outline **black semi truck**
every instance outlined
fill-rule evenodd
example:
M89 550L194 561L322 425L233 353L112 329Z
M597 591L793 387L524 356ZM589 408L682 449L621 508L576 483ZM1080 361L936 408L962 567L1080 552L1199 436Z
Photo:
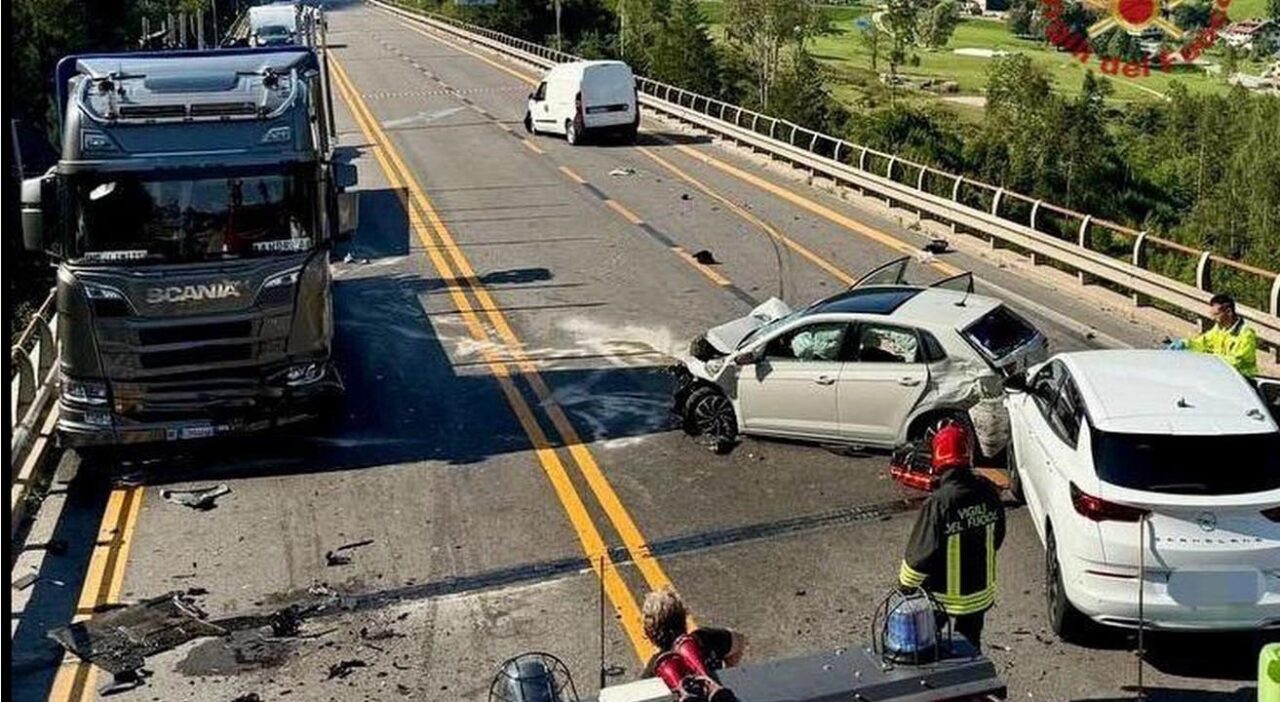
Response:
M306 47L70 56L60 62L56 76L61 112L61 159L46 175L23 181L22 226L25 247L48 252L57 262L60 385L58 426L64 445L86 447L195 439L258 431L322 416L339 401L343 386L331 358L333 323L329 253L331 244L356 228L355 166L335 160L325 70L317 53Z

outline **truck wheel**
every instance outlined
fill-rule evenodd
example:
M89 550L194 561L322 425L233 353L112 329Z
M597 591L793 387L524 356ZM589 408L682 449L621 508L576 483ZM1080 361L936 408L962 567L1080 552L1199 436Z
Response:
M1046 527L1046 571L1045 576L1046 598L1050 627L1061 640L1071 643L1080 643L1086 637L1088 619L1073 606L1067 596L1061 567L1056 551L1056 541L1051 527Z
M736 442L738 432L736 416L731 402L718 388L702 387L694 391L685 403L684 422L685 431L692 435L701 437L708 442L709 447L718 454L727 453Z
M571 145L577 145L581 143L582 137L582 126L576 118L572 120L566 120L565 127L566 140Z

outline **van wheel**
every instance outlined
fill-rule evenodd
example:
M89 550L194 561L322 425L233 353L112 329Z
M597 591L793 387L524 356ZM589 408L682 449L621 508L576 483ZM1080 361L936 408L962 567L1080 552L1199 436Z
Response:
M1051 630L1062 640L1069 643L1080 643L1086 637L1088 619L1073 606L1067 596L1061 567L1056 551L1056 543L1051 526L1046 528L1046 571L1045 575L1046 601Z
M694 391L685 403L684 426L687 433L702 437L717 454L727 453L736 441L738 432L736 416L731 402L720 390L710 387L701 387Z
M535 134L537 133L532 120L531 114L527 111L524 117L523 122L524 127L527 133L531 134Z
M582 126L576 118L572 120L566 120L565 127L566 140L571 145L578 145L582 139Z

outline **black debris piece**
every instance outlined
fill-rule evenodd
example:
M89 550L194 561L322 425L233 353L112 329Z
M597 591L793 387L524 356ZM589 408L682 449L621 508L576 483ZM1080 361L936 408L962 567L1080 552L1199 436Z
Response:
M703 265L713 265L719 263L710 251L705 249L695 252L693 255L694 260Z
M150 671L142 667L137 670L130 670L113 673L112 678L99 687L98 692L100 696L105 697L124 692L140 687L145 679L151 675Z
M937 254L946 253L949 249L949 244L947 240L942 238L931 238L922 248L926 251Z
M380 626L373 627L365 626L360 629L360 639L367 641L374 641L398 638L402 635L387 626Z
M261 696L255 692L251 692L236 697L231 700L231 702L262 702Z
M146 657L169 650L195 639L227 635L226 629L204 620L206 616L187 593L174 592L102 613L90 619L52 630L47 635L75 655L117 676L135 673L141 669Z
M327 680L340 679L346 679L355 669L367 667L367 663L360 659L344 660L330 666L328 672Z
M269 625L275 637L288 637L295 636L300 632L302 620L296 607L287 607L272 614L269 619Z
M365 546L372 545L375 541L371 539L367 539L342 545L333 550L337 552L351 550Z
M403 696L407 696L412 694L412 688L401 683L397 683L396 688L398 693Z
M12 581L12 587L19 591L24 590L36 582L40 577L38 573L31 572L21 576Z
M202 511L206 511L216 508L216 499L231 492L229 487L225 483L220 485L188 490L171 490L167 489L161 490L161 496L167 501Z
M330 567L346 565L350 564L352 560L350 556L331 550L325 553L326 565Z
M681 200L686 201L687 201L691 200L691 196L687 193L682 193L681 196Z

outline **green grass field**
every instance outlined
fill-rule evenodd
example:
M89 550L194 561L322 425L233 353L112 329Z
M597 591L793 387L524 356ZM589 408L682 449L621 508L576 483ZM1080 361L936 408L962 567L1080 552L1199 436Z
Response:
M899 68L900 73L911 80L939 79L958 82L960 96L981 96L991 58L955 54L955 49L981 49L1025 53L1052 78L1056 90L1068 95L1078 93L1086 69L1102 74L1096 56L1086 66L1068 53L1059 51L1047 43L1015 38L1002 21L967 17L960 23L948 45L944 49L918 52L920 65ZM858 20L873 13L874 8L869 4L864 6L825 6L833 32L813 40L811 48L815 56L833 69L832 91L840 100L852 103L862 100L870 86L878 82L878 74L888 72L886 43L881 45L881 59L875 71L871 69L871 52L862 40ZM1175 80L1195 91L1224 92L1229 88L1223 81L1198 69L1180 69L1170 73L1155 72L1143 77L1109 76L1113 89L1111 100L1118 102L1159 100ZM1233 0L1228 12L1232 20L1265 15L1266 0ZM724 8L722 2L711 0L702 5L712 25L713 35L722 39ZM944 101L964 116L981 116L980 107ZM907 100L936 100L936 96L916 90L907 90ZM1260 68L1241 61L1242 71ZM1217 62L1214 50L1205 56L1209 62Z

